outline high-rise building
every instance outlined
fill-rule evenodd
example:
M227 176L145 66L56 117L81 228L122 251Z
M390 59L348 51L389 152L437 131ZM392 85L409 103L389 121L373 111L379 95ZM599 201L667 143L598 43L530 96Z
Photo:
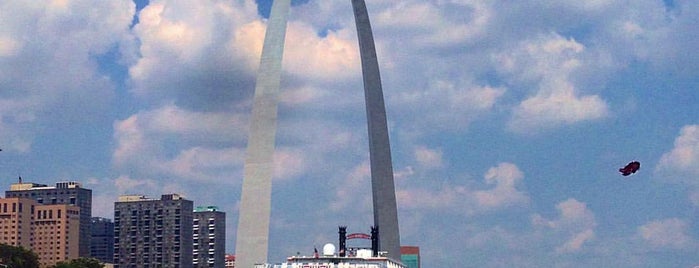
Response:
M220 211L214 206L209 206L205 207L196 207L194 211L193 230L193 261L194 267L205 268L203 267L225 268L225 233L226 225L224 212Z
M10 198L18 197L34 199L41 205L51 205L64 204L72 206L77 206L80 210L80 216L79 221L80 223L78 249L80 257L90 257L90 249L91 231L90 230L92 202L92 190L84 188L80 183L72 181L66 182L57 182L54 186L32 183L22 183L21 177L19 183L12 184L10 190L5 192L5 197Z
M32 249L38 256L41 267L49 267L55 265L56 263L79 258L79 236L74 235L79 233L80 227L80 209L75 206L64 204L52 204L50 205L39 205L35 207L34 224L34 245Z
M145 196L132 195L120 196L114 207L115 240L114 245L114 268L128 268L135 267L144 268L157 267L192 268L193 216L193 202L185 199L177 194L165 194L159 199L150 199Z
M20 246L28 249L32 248L34 244L33 233L34 208L38 205L35 200L23 198L0 198L0 244L5 244L15 246Z
M401 249L401 262L408 268L420 268L420 252L419 247L415 246L401 246L400 251Z
M112 263L114 258L114 222L110 219L99 217L93 217L91 223L92 236L91 243L91 257L99 260L104 263Z
M35 200L27 198L11 197L13 198L0 198L0 243L23 247L31 250L38 255L41 267L49 267L59 262L79 258L80 207L63 204L42 205Z

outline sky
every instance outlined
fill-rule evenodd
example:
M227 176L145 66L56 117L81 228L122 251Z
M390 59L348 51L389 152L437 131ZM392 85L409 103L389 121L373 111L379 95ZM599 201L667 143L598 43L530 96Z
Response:
M682 0L507 1L501 0L367 0L381 72L389 126L402 245L420 246L423 267L691 267L699 265L699 77L698 1ZM166 193L180 193L199 206L215 205L227 213L227 251L235 252L235 237L251 102L270 0L137 1L115 0L53 0L49 1L0 1L0 189L6 189L21 176L25 182L49 184L65 180L78 181L93 192L93 216L113 218L113 204L121 194L137 194L157 198ZM337 226L347 224L349 232L367 232L373 223L365 110L358 47L350 1L295 0L290 13L284 58L273 185L270 261L279 262L298 252L310 255L314 247L337 241ZM618 169L636 159L642 168L630 177L620 176ZM369 242L351 240L349 246L369 246Z

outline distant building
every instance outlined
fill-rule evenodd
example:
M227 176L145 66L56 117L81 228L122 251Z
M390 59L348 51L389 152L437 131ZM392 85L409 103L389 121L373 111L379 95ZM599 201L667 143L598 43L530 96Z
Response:
M80 211L78 207L64 204L48 205L42 205L33 199L12 197L14 198L0 198L0 243L31 249L38 256L41 267L49 267L59 262L79 258L79 249Z
M32 199L43 205L50 205L65 204L79 207L80 211L80 216L79 221L80 223L78 248L80 257L90 257L90 246L91 234L90 230L92 202L92 191L83 187L80 183L72 181L66 182L57 182L54 186L32 183L22 183L21 177L19 183L12 184L10 190L5 192L5 198L12 198L19 197Z
M141 268L154 267L192 268L193 214L193 202L175 194L165 194L158 200L135 195L120 196L118 202L115 202L114 217L115 230L114 253L114 268L126 268L137 267Z
M198 207L194 210L193 231L193 263L194 267L202 267L225 268L226 263L225 256L225 234L226 225L224 212L220 211L214 206Z
M38 204L35 200L23 198L0 198L0 244L5 244L15 246L20 246L30 250L34 245L33 228L34 212L35 208Z
M420 268L420 252L419 247L415 246L401 246L400 250L401 252L401 262L408 268Z
M228 268L235 268L235 255L230 254L226 254L225 257L225 267Z
M35 207L34 224L34 245L32 249L39 257L39 262L42 267L49 267L54 265L59 262L66 261L79 258L79 240L79 236L75 235L79 233L80 229L80 208L65 204L39 205Z
M93 217L91 223L92 236L91 243L91 256L99 260L104 263L112 263L114 259L114 222L110 219L99 217Z

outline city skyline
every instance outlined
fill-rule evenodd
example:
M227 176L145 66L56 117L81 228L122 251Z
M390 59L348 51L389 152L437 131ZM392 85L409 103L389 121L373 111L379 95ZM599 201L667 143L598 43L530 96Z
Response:
M367 1L381 70L392 151L402 245L419 245L422 267L456 267L467 261L475 266L599 266L636 267L640 265L693 267L699 264L699 218L695 215L699 204L699 117L699 64L696 19L699 3L685 0L595 1ZM0 165L0 188L6 189L20 177L32 182L80 181L93 192L93 216L110 218L118 195L180 193L197 203L216 205L227 212L227 245L234 246L252 95L270 1L204 1L195 6L173 1L98 1L76 0L39 3L7 1L0 4ZM272 210L270 230L270 262L300 252L312 252L313 246L335 241L335 228L340 225L362 230L373 224L364 108L358 48L350 1L292 0L282 76ZM623 177L617 170L635 159L642 165L636 173Z

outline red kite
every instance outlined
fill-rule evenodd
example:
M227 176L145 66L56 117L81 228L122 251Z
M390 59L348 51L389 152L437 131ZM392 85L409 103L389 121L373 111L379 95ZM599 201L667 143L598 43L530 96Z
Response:
M627 176L634 173L640 169L640 163L637 161L633 161L629 163L624 167L619 169L619 172L621 172L623 176Z

